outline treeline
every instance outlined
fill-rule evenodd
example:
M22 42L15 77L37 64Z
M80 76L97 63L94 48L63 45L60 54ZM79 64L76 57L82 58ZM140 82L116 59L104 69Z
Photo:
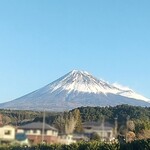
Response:
M91 121L100 121L104 117L106 121L113 122L114 122L114 118L118 117L117 118L118 122L122 122L126 120L128 116L132 120L142 120L146 121L150 120L150 107L131 106L129 105L117 105L119 106L110 107L112 106L106 107L82 107L76 108L80 111L81 119L82 117L82 122ZM15 110L9 110L1 109L0 112L5 118L6 122L11 122L15 123L18 122L22 122L26 120L30 120L41 121L43 116L43 112L39 111L35 111ZM46 112L46 120L48 123L52 123L55 119L58 116L63 114L60 112ZM73 111L75 110L70 110Z
M16 125L16 126L32 122L36 122L41 121L42 123L43 117L43 113L42 111L38 111L24 110L14 110L4 109L0 109L0 113L2 117L1 119L2 119L3 124L9 124ZM52 124L56 117L57 116L61 114L62 113L56 112L46 112L46 121L48 124Z
M133 120L149 120L150 118L150 107L130 106L132 105L117 105L119 106L110 107L112 106L106 107L80 107L78 108L80 112L82 119L82 121L96 121L101 120L104 116L106 120L111 121L113 121L117 116L118 122L122 122L126 120L128 116L129 117Z

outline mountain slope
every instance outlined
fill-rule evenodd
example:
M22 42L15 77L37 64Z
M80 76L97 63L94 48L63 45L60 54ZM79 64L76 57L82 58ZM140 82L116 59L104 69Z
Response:
M112 106L120 104L127 104L143 106L150 106L150 100L134 92L133 90L129 89L122 89L117 87L113 85L111 85L104 81L100 80L97 79L88 73L84 71L72 70L74 71L70 72L64 76L40 89L12 101L1 104L0 103L0 108L19 109L32 109L34 110L45 109L58 111L67 110L77 107L84 106L106 106L110 105Z

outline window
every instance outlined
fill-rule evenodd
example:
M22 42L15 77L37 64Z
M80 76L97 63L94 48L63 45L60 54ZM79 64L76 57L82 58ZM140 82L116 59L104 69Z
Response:
M111 135L111 133L109 132L107 132L107 137L110 137Z
M6 135L11 135L11 130L5 130L4 133Z
M33 133L37 133L37 130L33 130Z
M89 130L93 128L91 127L85 127L85 129L89 129Z

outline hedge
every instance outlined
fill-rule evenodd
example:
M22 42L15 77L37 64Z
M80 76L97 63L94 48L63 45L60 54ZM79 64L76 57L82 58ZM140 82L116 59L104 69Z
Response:
M0 150L150 150L150 139L146 140L142 140L134 141L130 143L124 143L119 144L119 143L110 144L96 141L88 142L84 142L76 143L69 145L62 145L58 144L48 145L38 145L29 147L19 146L0 146Z

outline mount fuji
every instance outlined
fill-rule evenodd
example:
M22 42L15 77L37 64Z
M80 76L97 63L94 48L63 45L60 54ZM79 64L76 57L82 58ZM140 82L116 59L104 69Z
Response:
M33 92L21 97L11 101L3 103L0 104L0 108L6 109L31 110L43 110L60 111L69 110L77 107L86 106L113 106L122 104L126 104L140 106L150 106L150 99L146 98L130 89L127 89L121 88L115 85L112 85L102 80L100 80L94 77L90 74L88 72L84 71L73 70L67 74L53 82Z

